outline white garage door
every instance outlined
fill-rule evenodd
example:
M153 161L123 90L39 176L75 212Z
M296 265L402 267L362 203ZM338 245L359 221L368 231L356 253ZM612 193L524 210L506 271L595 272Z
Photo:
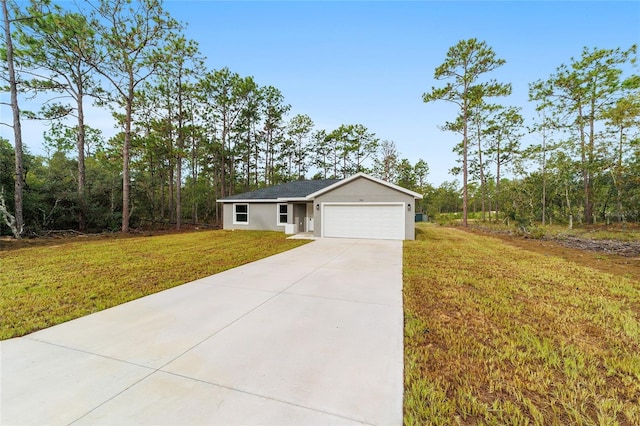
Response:
M323 204L322 223L322 236L327 237L359 238L376 239L398 239L403 240L405 235L404 222L404 204L361 204Z

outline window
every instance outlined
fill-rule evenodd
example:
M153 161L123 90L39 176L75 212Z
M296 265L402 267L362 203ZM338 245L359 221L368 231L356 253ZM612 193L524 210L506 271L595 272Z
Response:
M288 223L288 205L286 204L279 204L277 205L278 213L278 220L277 225L284 225Z
M236 224L248 224L249 220L247 219L249 218L248 211L248 204L234 204L234 219L233 223Z

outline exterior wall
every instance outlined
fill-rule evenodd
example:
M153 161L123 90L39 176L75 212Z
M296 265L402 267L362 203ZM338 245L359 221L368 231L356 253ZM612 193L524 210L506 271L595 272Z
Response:
M284 225L281 226L277 225L278 215L278 203L237 203L240 204L249 204L249 217L248 224L234 224L233 203L223 203L223 229L266 230L279 231L284 232ZM288 217L288 222L292 224L292 208L289 204Z
M327 202L349 202L353 203L364 202L402 202L406 205L411 203L411 212L405 208L405 239L410 240L415 239L415 199L411 196L398 191L365 178L361 177L321 195L313 201L314 209L317 204L321 204ZM315 210L314 225L314 236L319 238L322 234L322 220L321 215L322 209Z

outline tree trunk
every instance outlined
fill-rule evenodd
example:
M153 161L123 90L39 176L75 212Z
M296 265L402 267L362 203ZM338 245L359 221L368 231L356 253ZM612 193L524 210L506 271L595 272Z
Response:
M542 142L542 225L544 226L546 223L546 133L543 129Z
M129 232L130 209L129 210L130 198L130 156L131 134L131 127L133 103L134 92L133 85L132 76L130 76L130 80L126 102L125 135L123 149L123 195L122 218L122 225L121 229L123 233Z
M164 183L165 181L164 177L161 172L160 181L160 194L161 198L160 203L160 219L164 221L166 208L165 205L165 187Z
M623 223L624 219L624 216L622 204L622 181L621 183L622 175L623 146L624 135L623 132L623 127L621 124L620 129L620 133L618 154L616 172L617 199L618 221Z
M180 231L181 225L182 212L181 207L182 202L181 185L182 175L181 171L182 167L182 157L179 152L177 156L176 167L176 229Z
M151 218L154 222L157 216L156 215L157 208L156 195L156 173L155 166L153 162L154 157L153 156L153 150L149 148L149 152L148 159L149 161L148 166L151 178ZM148 138L149 130L147 129L146 135Z
M182 154L184 146L183 123L182 86L181 76L178 79L178 126L177 143L176 174L176 229L180 231L182 216L182 208L181 210L182 202L181 186L182 176Z
M496 220L499 220L499 213L500 191L500 179L501 159L500 140L498 140L497 143L496 171L496 201L495 199Z
M84 151L85 145L85 130L83 104L83 86L81 78L77 80L78 94L77 106L78 118L78 129L77 142L78 164L78 203L80 208L79 217L79 232L86 232L86 224L87 210L85 192L85 155ZM81 75L80 70L78 70L78 75Z
M588 164L588 170L587 168L588 176L588 198L586 193L585 196L585 214L587 218L586 223L589 224L594 223L593 211L592 188L592 169L594 161L595 141L595 137L596 93L596 83L593 81L591 96L589 122L589 134L588 157L587 156Z
M221 169L220 171L221 175L220 183L221 181L221 193L222 197L227 197L226 190L226 154L225 156L226 148L226 135L227 131L226 126L227 126L226 121L226 115L223 115L223 125L221 137L221 157L220 161Z
M11 103L11 107L13 115L13 122L15 153L15 172L14 195L14 211L15 225L12 229L16 239L20 239L24 228L23 213L23 198L24 184L23 161L23 149L19 106L18 105L16 76L15 72L13 56L13 46L11 34L10 22L6 0L1 0L3 12L6 49L6 59L7 63Z
M258 188L259 184L259 145L258 140L256 140L255 147L254 157L255 169L255 179L254 184L256 189ZM254 136L255 134L255 128L254 130Z
M468 141L467 137L468 131L468 102L465 98L463 109L463 226L467 228L468 224L468 154ZM465 87L465 94L467 91Z
M590 225L591 221L590 185L590 176L589 169L590 165L588 160L587 151L588 149L585 137L583 118L584 118L583 113L582 104L579 107L579 116L578 116L580 127L581 162L583 183L584 199L584 209L585 223Z
M234 194L235 192L235 155L233 152L233 148L231 138L227 136L228 143L227 160L228 160L229 180L227 181L228 195L230 196Z
M485 215L486 211L485 205L486 189L486 184L484 175L484 171L482 157L481 134L481 129L479 124L477 129L478 143L478 147L479 167L481 187L481 198L482 218L482 222L485 222L486 219Z
M175 176L174 167L175 162L174 162L171 154L169 155L168 174L169 172L168 181L168 216L169 222L173 222L175 219L175 187L174 180Z
M198 215L197 208L198 206L196 197L198 181L198 156L196 139L193 132L193 128L195 127L194 117L192 112L191 119L191 129L190 133L191 139L192 158L191 165L192 183L193 187L192 192L192 223L198 223ZM192 109L193 112L193 106Z

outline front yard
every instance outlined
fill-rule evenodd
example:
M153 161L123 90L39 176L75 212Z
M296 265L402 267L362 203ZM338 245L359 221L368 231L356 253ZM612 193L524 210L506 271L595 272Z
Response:
M636 277L620 269L595 268L557 255L527 250L496 238L447 228L423 227L418 229L418 241L405 242L404 252L405 354L405 424L417 425L432 424L602 424L640 424L640 283Z
M32 248L28 242L5 242L0 254L0 340L20 336L104 309L181 284L207 276L299 246L307 242L302 240L286 240L284 233L251 231L238 232L226 231L201 231L148 237L99 237L63 239L36 243ZM10 248L18 243L23 248Z
M404 418L407 425L448 424L640 424L640 279L637 259L615 259L596 253L569 255L566 248L555 250L541 242L524 243L447 228L420 225L416 240L404 244L405 374ZM285 239L283 233L267 232L204 231L149 237L106 237L66 239L18 248L4 245L0 252L0 340L19 336L299 246L307 241Z

